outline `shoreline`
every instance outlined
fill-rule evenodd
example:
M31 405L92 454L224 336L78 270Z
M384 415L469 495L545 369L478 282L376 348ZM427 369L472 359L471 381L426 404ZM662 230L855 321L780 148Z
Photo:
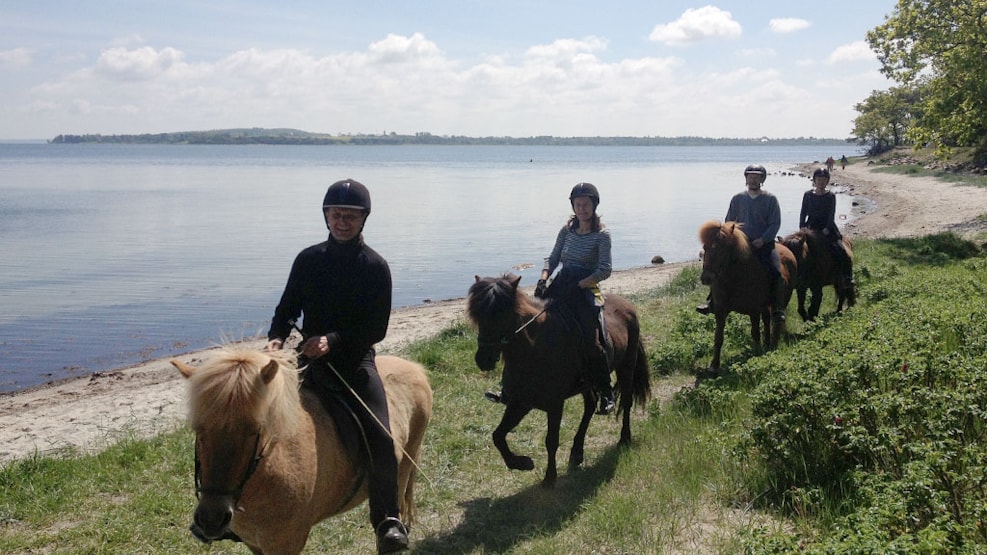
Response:
M118 369L59 380L12 392L0 393L0 464L37 454L52 455L62 452L94 452L111 444L118 438L135 434L144 437L173 428L184 421L185 390L179 374L168 361L175 358L192 363L216 348L157 359ZM963 235L987 230L987 221L980 217L987 213L987 189L946 183L931 177L912 177L870 171L877 167L855 162L844 170L834 168L831 185L854 198L854 216L843 228L844 234L853 237L882 238L915 236L947 231ZM396 353L414 341L427 338L465 318L465 297L394 309L386 338L377 346L380 353ZM662 286L676 276L681 269L699 262L698 260L647 266L616 271L600 287L606 292L626 295ZM798 164L793 170L807 175L820 164ZM248 346L263 346L264 338L243 342Z

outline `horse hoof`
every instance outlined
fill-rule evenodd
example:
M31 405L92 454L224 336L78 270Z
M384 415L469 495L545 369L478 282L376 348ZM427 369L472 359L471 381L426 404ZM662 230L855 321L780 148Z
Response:
M530 471L534 469L534 464L533 460L529 457L517 457L508 464L508 468L513 470Z
M571 453L569 458L569 462L568 464L570 469L575 469L579 467L584 461L584 455L581 453Z

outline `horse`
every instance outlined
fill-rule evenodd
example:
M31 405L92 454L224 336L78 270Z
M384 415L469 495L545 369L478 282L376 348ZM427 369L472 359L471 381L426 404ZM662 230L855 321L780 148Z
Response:
M546 412L548 428L545 438L548 461L542 484L545 488L554 486L557 476L556 456L564 404L568 398L578 395L583 397L583 414L574 438L569 460L569 469L577 468L584 460L584 439L596 406L591 382L586 375L589 367L584 358L585 348L575 320L565 301L544 302L528 295L518 287L521 278L508 273L500 277L477 277L469 289L467 315L477 330L477 349L473 360L482 371L492 370L499 359L503 358L503 384L505 411L491 438L509 469L526 471L535 469L532 458L513 453L505 438L533 408ZM627 445L631 443L630 411L635 401L641 406L650 399L651 389L647 357L640 335L640 326L634 306L620 296L607 294L604 306L606 328L612 343L611 368L616 371L618 415L623 415L619 444Z
M301 389L294 352L284 351L271 352L226 346L196 368L177 360L170 361L187 380L189 410L188 421L195 433L195 477L198 500L191 529L198 539L207 543L225 538L244 542L254 554L300 554L314 525L326 518L353 509L367 498L367 474L359 456L343 447L341 431L318 397L306 388ZM432 409L432 392L424 369L414 362L391 356L377 356L377 366L387 394L391 430L397 458L400 511L408 524L414 520L414 489L418 456Z
M751 337L755 350L776 348L783 331L784 321L773 322L771 317L774 301L770 294L770 273L754 254L749 240L738 222L708 221L699 228L699 239L703 245L701 282L710 287L711 306L716 320L714 339L714 350L710 370L715 373L719 370L726 318L730 311L748 315L751 323ZM790 250L782 244L776 243L775 247L781 260L781 271L784 290L785 306L777 307L779 311L784 311L791 296L793 279L797 271L797 262ZM762 345L760 329L760 320L764 325L764 341Z
M856 300L856 291L852 284L848 284L832 250L831 241L819 231L806 228L784 237L782 241L794 254L798 263L798 270L795 284L798 306L798 312L804 321L814 320L818 314L822 299L822 291L825 286L832 285L837 296L837 312L841 312L845 306L852 307ZM842 244L852 261L852 246L850 241L845 235L842 239ZM805 307L806 291L812 291L812 298L807 311Z

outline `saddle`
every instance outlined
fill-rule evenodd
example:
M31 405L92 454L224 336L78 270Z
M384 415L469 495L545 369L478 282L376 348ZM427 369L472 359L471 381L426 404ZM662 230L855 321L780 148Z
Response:
M301 387L314 393L333 420L344 451L355 468L359 468L361 474L360 483L366 476L366 469L369 465L360 463L369 461L369 451L366 431L356 415L356 410L367 410L360 406L354 407L347 388L337 377L328 375L332 371L328 369L317 374L313 372L310 364L303 367L301 373Z

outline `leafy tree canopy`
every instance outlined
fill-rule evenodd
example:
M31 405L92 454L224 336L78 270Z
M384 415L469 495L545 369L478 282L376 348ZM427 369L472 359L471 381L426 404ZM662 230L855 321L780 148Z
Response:
M934 143L940 146L975 146L987 149L987 27L987 0L899 0L894 11L883 24L868 32L867 40L882 64L882 73L907 88L920 92L920 98L908 136L916 144Z

